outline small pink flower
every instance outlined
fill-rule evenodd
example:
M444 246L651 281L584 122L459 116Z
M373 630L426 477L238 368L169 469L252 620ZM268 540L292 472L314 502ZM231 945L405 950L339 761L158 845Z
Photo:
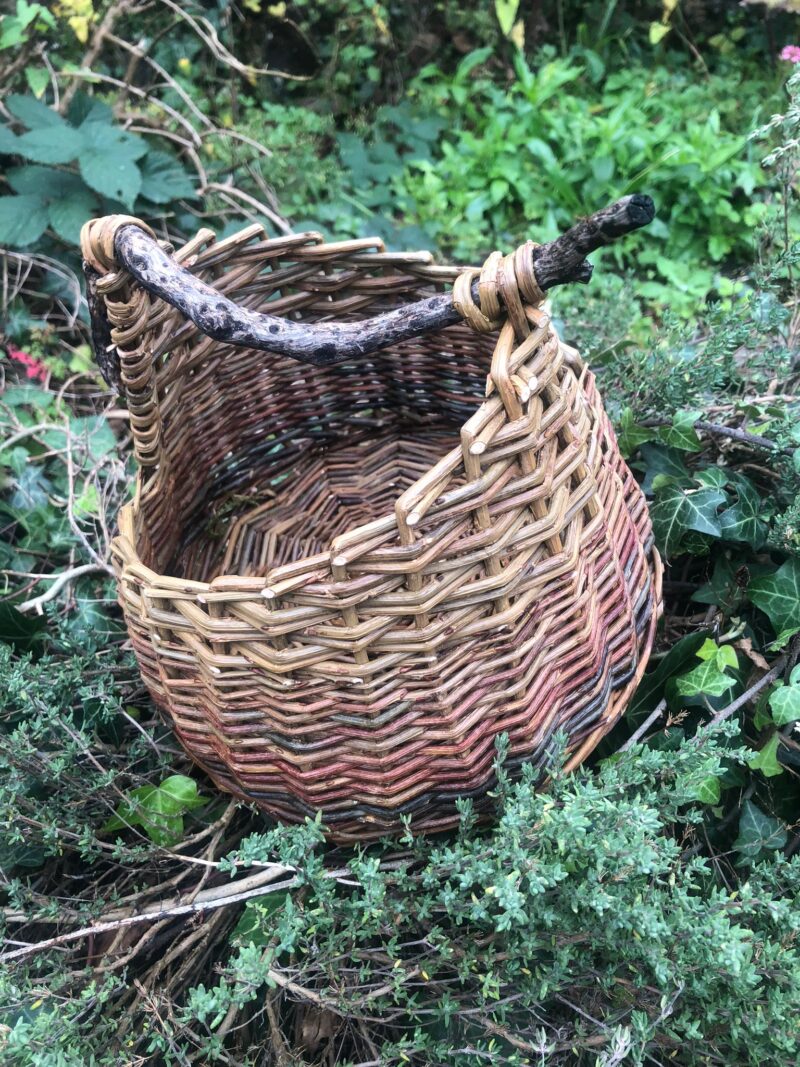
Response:
M795 64L800 63L800 46L796 45L786 45L779 54L779 59L783 61Z
M44 364L33 356L19 349L15 346L11 344L6 344L7 352L10 359L24 366L26 370L26 374L29 379L45 382L48 376L48 370Z

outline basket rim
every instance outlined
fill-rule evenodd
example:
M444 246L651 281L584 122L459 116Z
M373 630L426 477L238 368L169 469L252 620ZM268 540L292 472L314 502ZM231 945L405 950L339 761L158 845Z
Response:
M459 428L454 446L397 498L394 510L350 528L333 539L328 550L275 567L264 576L250 577L234 574L220 574L208 582L157 571L143 562L136 543L135 523L146 490L141 469L137 470L134 496L118 512L119 533L112 539L112 553L116 545L124 561L123 569L129 573L132 567L148 585L156 589L163 589L165 597L180 595L192 596L200 602L230 599L241 593L259 594L270 602L306 583L314 571L323 571L330 582L332 569L346 569L348 559L336 546L337 541L355 539L363 544L364 537L381 537L394 530L401 534L405 523L407 529L416 525L428 509L413 515L401 503L405 497L411 496L434 470L447 464L455 468L462 462L465 452L477 436L468 429L471 423L484 423L505 406L487 366L487 395ZM571 351L561 339L549 313L542 309L532 309L541 321L523 342L516 341L512 324L507 321L491 335L496 337L494 363L502 341L509 355L513 354L512 371L531 354L555 339L560 354ZM444 492L428 503L428 507L448 496Z

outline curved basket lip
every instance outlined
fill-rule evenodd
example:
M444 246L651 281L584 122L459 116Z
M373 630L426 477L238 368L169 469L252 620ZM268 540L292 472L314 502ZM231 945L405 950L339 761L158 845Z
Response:
M112 551L122 558L124 571L130 574L132 570L152 588L163 590L165 596L191 595L201 603L236 593L260 595L270 602L306 584L315 577L326 583L346 579L346 574L333 575L334 568L347 571L348 555L336 549L336 541L356 542L362 546L369 540L380 539L392 531L401 532L401 521L408 518L400 501L422 485L430 472L449 463L455 470L464 455L464 433L470 424L488 422L504 407L497 390L487 386L487 397L479 403L458 432L462 440L438 459L436 463L397 499L394 513L386 513L352 528L335 538L326 551L275 568L266 575L250 577L232 574L221 574L207 582L156 571L143 562L136 542L135 521L140 508L143 491L141 470L137 474L134 498L121 508L118 517L119 532L112 541ZM533 309L542 321L523 342L515 345L515 365L519 365L531 353L555 336L562 351L570 351L560 338L549 314L541 309ZM505 324L489 335L498 343ZM423 516L421 511L409 523L413 525ZM370 258L384 253L366 253ZM445 268L459 272L464 268Z

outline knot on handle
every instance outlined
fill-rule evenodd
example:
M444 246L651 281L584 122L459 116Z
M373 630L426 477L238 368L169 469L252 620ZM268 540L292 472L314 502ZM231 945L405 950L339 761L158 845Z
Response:
M115 247L114 243L117 230L123 226L134 225L145 231L149 236L155 239L155 234L151 228L139 218L122 214L118 214L90 220L83 225L80 235L80 244L83 259L100 275L117 269Z
M530 328L524 306L539 306L545 299L545 294L539 285L534 272L533 250L538 244L528 241L506 256L498 251L493 252L485 262L483 268L466 270L456 280L453 290L453 304L461 316L479 333L493 333L502 324L505 312L512 324L517 337L521 339L528 335ZM478 279L479 304L473 298L472 287L476 276Z

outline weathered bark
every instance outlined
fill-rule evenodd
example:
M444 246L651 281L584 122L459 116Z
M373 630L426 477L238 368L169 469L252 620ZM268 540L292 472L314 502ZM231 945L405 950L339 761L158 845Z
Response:
M150 236L134 224L119 228L114 245L119 263L150 292L176 307L205 334L220 341L284 355L315 365L328 365L373 353L396 343L461 321L450 293L440 294L360 322L308 324L243 309L175 263ZM656 212L651 197L638 194L627 196L578 223L554 241L532 248L533 272L542 291L571 282L589 282L593 267L585 258L589 253L651 222ZM99 365L110 385L118 383L112 353L96 350ZM93 325L97 309L92 307L93 338L104 338L102 327ZM473 297L478 300L478 281L473 284Z

